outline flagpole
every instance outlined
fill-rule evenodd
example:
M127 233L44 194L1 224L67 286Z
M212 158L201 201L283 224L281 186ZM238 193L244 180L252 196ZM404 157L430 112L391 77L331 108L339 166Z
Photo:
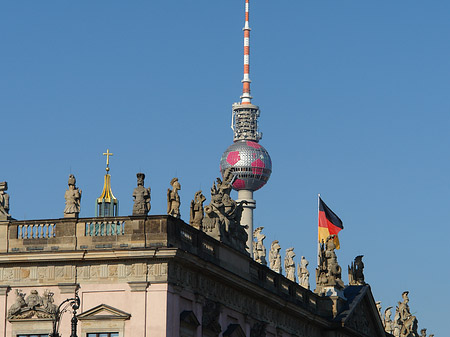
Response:
M318 195L318 213L317 211L318 217L317 228L318 228L317 249L317 266L319 266L320 260L320 248L319 231L319 217L320 199L320 192Z

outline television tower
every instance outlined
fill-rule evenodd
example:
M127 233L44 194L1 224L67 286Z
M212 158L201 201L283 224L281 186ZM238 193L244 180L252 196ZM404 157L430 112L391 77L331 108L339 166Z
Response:
M234 135L233 139L234 143L226 149L221 158L220 163L220 169L223 176L226 169L230 168L235 176L235 179L232 185L234 190L238 191L238 202L244 200L241 224L248 226L247 230L248 236L247 245L250 255L253 256L253 211L256 207L256 202L253 198L253 192L259 189L267 183L272 171L272 163L268 151L258 142L262 137L262 133L258 129L258 118L260 114L259 107L251 103L250 86L251 81L249 77L250 69L250 37L249 16L249 0L245 0L245 24L243 29L244 33L244 64L243 89L240 103L234 103L232 107L232 122L231 127L233 131Z

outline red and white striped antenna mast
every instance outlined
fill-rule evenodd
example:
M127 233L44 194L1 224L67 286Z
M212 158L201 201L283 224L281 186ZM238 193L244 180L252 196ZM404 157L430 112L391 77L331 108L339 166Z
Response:
M241 97L241 104L251 104L252 97L250 94L250 85L251 81L249 77L250 67L250 61L249 63L250 55L250 32L251 30L249 24L249 0L245 0L245 24L243 29L244 33L244 76L242 81L243 85L243 92Z
M260 114L259 107L254 105L251 103L252 97L250 94L250 85L251 81L249 77L250 68L250 64L249 60L250 56L250 37L249 16L249 0L245 0L245 24L243 29L244 33L244 76L242 80L243 86L243 91L240 97L242 102L233 104L233 109L231 127L234 132L234 141L249 140L258 142L261 138L263 134L258 131L258 122L257 120Z

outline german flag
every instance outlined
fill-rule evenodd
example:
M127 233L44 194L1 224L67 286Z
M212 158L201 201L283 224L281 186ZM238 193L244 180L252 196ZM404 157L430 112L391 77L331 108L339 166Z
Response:
M339 217L326 205L319 196L319 201L318 232L319 243L325 242L327 237L333 234L337 235L333 238L336 246L336 249L340 249L339 240L337 234L344 228L343 223Z

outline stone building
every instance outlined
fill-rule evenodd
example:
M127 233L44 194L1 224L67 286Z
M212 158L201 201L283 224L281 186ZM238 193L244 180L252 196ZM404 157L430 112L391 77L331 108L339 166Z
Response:
M0 224L0 315L0 330L5 337L46 336L52 331L52 319L57 305L74 295L77 289L81 302L78 311L78 337L124 337L147 336L157 337L220 336L274 337L357 336L386 336L369 284L346 286L343 290L343 297L331 295L320 296L262 264L256 262L249 256L170 215L142 215L125 217L67 218L30 221L3 220ZM70 336L71 313L63 314L59 331L62 336Z

